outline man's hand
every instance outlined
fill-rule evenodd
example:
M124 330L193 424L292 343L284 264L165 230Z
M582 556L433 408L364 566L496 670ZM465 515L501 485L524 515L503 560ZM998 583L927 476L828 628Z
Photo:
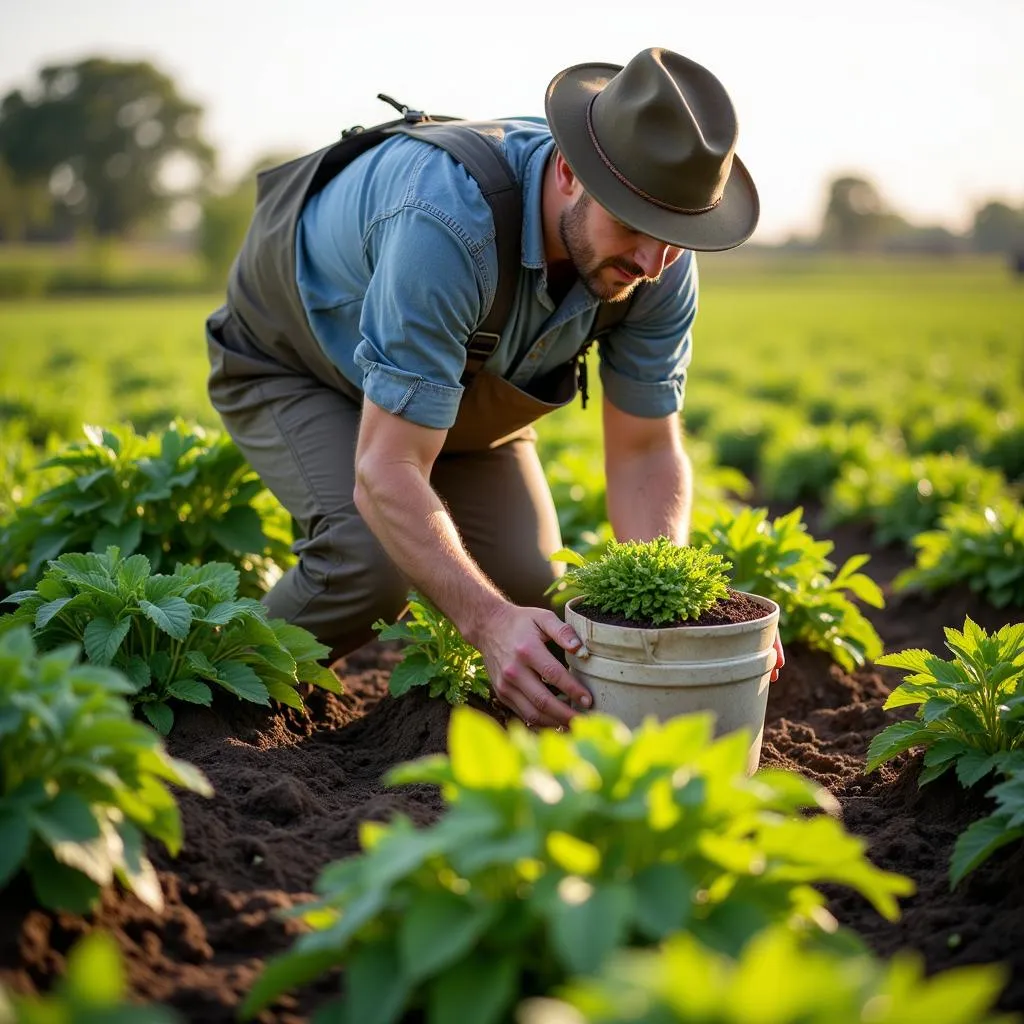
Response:
M492 615L478 643L496 695L529 726L564 727L577 712L550 692L547 685L552 685L580 706L589 707L592 701L589 691L551 654L546 645L549 639L570 653L578 653L584 645L573 629L550 610L504 604Z
M777 658L775 666L772 671L770 678L770 682L775 682L779 677L781 668L785 667L785 658L780 635L777 631L775 639L774 646L777 654Z

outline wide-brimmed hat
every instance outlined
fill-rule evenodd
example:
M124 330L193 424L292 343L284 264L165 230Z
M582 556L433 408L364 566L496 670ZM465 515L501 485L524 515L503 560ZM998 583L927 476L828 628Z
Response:
M574 65L555 76L546 91L546 115L556 145L588 193L615 217L636 230L673 245L703 251L727 250L744 242L756 228L760 205L753 180L735 153L738 128L734 108L722 84L709 70L687 58L663 48L650 48L635 56L626 66L598 63Z

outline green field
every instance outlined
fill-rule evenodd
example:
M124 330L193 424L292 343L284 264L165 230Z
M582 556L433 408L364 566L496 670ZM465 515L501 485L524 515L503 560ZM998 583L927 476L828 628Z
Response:
M701 302L687 396L686 425L692 436L713 439L726 429L748 434L798 406L813 424L862 419L911 429L917 420L963 418L1001 429L1015 422L1024 402L1024 282L1014 280L999 261L884 262L727 254L702 257ZM11 301L0 305L0 415L6 428L18 420L37 445L51 435L76 438L83 422L107 424L129 418L139 429L153 429L176 415L214 426L217 419L205 396L204 318L220 301L217 295L158 298ZM545 423L544 435L581 437L599 429L596 402L583 415L577 406Z

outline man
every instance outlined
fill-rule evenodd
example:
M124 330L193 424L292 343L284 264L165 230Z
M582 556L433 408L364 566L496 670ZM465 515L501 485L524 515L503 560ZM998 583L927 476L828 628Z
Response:
M511 311L483 370L464 387L468 343L494 300L498 269L494 216L477 183L450 154L421 139L399 136L372 147L332 177L317 156L285 165L262 187L253 224L231 275L227 304L208 321L211 399L236 442L299 525L298 562L265 598L270 614L304 625L341 657L372 637L372 622L397 616L410 585L430 598L481 652L497 696L530 725L561 726L575 713L551 688L586 707L591 697L546 645L577 651L581 640L547 605L544 592L555 576L549 557L560 545L557 519L528 424L576 394L576 356L592 335L599 306L615 303L625 317L600 344L608 515L619 539L688 538L691 474L678 426L698 290L693 250L721 250L740 244L754 231L759 209L755 187L734 152L737 128L733 108L721 83L705 68L671 51L651 48L625 65L581 64L558 74L547 89L545 123L532 119L503 122L484 130L509 164L522 194L521 258Z

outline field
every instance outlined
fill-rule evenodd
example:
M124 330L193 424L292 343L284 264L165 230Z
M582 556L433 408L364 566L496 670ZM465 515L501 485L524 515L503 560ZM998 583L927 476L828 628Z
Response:
M698 474L697 532L710 536L744 504L767 510L766 523L799 507L807 534L834 544L816 587L851 555L870 555L862 570L882 588L884 608L855 602L888 653L918 647L946 657L944 627L963 629L966 616L989 632L1024 620L1024 539L1020 527L1020 485L1024 478L1024 284L996 262L888 262L732 255L706 258L684 425ZM397 763L446 750L450 708L418 690L396 700L388 695L388 677L402 655L396 643L371 644L334 666L345 693L303 689L310 714L280 705L268 710L218 693L211 706L179 704L166 746L205 772L215 795L179 792L185 843L177 857L150 843L166 906L158 913L130 894L108 885L94 915L41 908L24 872L10 878L0 908L0 982L19 994L49 990L78 937L99 927L111 932L124 958L132 998L174 1007L187 1021L231 1021L268 958L289 948L300 927L277 912L308 901L325 864L360 852L360 825L405 813L420 827L442 819L445 804L433 785L386 787L382 775ZM953 771L919 787L924 758L919 745L865 773L869 743L889 724L912 719L914 707L882 708L905 674L870 657L850 660L812 629L787 642L785 670L770 692L761 765L792 770L823 786L838 800L839 818L877 867L911 877L917 892L900 900L900 919L889 921L862 895L834 879L823 886L829 912L885 959L906 948L922 955L929 974L971 964L1002 963L999 1009L1024 1014L1024 842L1009 842L951 887L949 866L959 834L994 809L988 782L962 786ZM80 425L131 422L139 432L162 430L173 417L217 428L204 391L203 319L219 302L215 295L153 299L22 301L0 304L0 516L30 502L42 489L29 467L38 456L82 437ZM580 550L603 535L598 403L557 413L540 425L541 445L567 543ZM968 536L951 514L983 516L988 506L1005 530L995 538L971 534L924 583L903 582L918 561L921 533ZM257 1018L289 1024L308 1020L337 989L337 976L325 972ZM968 559L986 543L999 551L986 562Z

